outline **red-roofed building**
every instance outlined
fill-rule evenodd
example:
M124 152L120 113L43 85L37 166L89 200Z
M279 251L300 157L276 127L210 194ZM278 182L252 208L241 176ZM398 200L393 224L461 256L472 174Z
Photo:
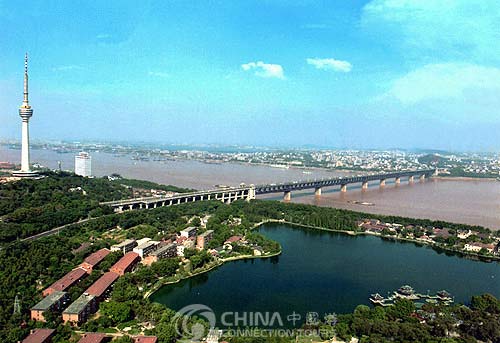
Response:
M110 250L103 248L93 253L84 259L83 263L80 266L84 269L90 274L95 266L96 266L101 262L103 261L106 256L110 253Z
M117 262L110 268L110 271L115 273L121 276L132 269L135 265L137 263L140 261L140 255L134 252L128 252Z
M78 343L101 343L108 342L112 339L109 337L102 333L84 333Z
M176 239L176 243L179 245L185 243L183 242L187 240L187 237L182 236L178 236Z
M23 343L48 343L52 342L52 336L54 335L55 331L56 330L50 329L36 329L32 331L30 335L25 338L22 342Z
M85 292L86 293L93 295L99 300L103 300L106 294L110 289L112 285L119 277L118 273L111 272L107 272L91 285Z
M78 267L68 273L60 279L43 291L43 296L49 295L55 291L64 291L72 286L77 283L87 275L86 271L82 268Z
M233 236L229 238L223 243L225 244L229 244L237 242L241 240L242 238L242 236Z
M157 338L156 336L137 336L135 337L134 338L134 343L156 343L158 339Z

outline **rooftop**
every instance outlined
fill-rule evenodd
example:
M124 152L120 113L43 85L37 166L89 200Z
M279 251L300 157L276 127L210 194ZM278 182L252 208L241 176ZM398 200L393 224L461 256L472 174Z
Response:
M107 272L102 276L89 287L85 292L91 295L93 295L97 297L101 297L118 278L119 276L118 274L111 272Z
M63 313L72 314L77 314L81 313L90 302L94 300L95 296L93 295L89 295L83 294L73 302Z
M113 269L125 270L139 258L138 254L134 252L128 252L118 261L111 267L111 271Z
M170 250L171 249L176 249L176 244L174 243L170 243L158 249L152 253L150 254L153 256L159 255L166 251Z
M155 336L136 336L134 339L134 343L156 343L157 341L157 337Z
M101 262L110 252L111 251L105 248L104 248L95 252L84 259L84 262L94 266Z
M151 240L151 238L149 238L145 237L145 238L140 239L136 241L138 246L139 245L140 245L145 243Z
M38 303L30 309L35 310L44 311L49 309L56 303L66 296L67 293L62 291L54 291L54 292L44 298Z
M224 242L227 243L233 243L241 240L243 238L240 236L233 236L229 238Z
M199 235L201 237L205 237L213 233L213 230L207 230L207 231Z
M85 270L79 267L69 272L64 276L62 278L55 282L49 287L47 288L51 288L54 290L59 291L63 291L74 284L75 283L82 278L87 274Z
M186 228L182 230L181 231L181 232L185 232L187 233L191 231L196 230L196 227L190 227Z
M46 342L47 339L52 336L55 331L56 330L50 329L35 329L32 333L23 340L22 343L37 343Z
M135 249L139 249L137 250L148 248L150 246L159 244L159 242L150 240L150 241L144 243L134 248Z
M124 241L113 246L118 247L123 247L133 243L136 242L134 239L128 239Z
M106 336L106 334L100 333L94 333L90 332L92 333L84 333L78 343L101 343L107 340L109 337Z

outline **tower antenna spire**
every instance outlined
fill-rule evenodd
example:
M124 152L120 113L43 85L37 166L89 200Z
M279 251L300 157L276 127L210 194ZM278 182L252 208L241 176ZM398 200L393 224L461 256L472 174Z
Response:
M24 106L28 106L29 105L28 94L28 54L26 51L25 58L25 63L24 82L24 95L23 104Z

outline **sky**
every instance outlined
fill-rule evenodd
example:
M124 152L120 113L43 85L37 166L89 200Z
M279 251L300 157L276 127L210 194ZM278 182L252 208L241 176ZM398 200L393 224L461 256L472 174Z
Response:
M343 148L430 148L451 150L500 151L500 2L496 0L250 0L64 1L0 1L0 139L20 139L21 123L17 111L22 101L24 52L30 55L30 102L35 112L30 122L30 139L123 141L197 144L201 143L270 146L309 146Z

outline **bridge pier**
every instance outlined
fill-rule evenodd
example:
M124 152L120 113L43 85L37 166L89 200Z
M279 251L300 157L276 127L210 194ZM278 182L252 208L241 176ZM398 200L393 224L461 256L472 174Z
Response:
M315 187L315 196L321 196L322 192L322 188L321 187L317 187L316 189Z
M395 184L398 185L401 183L401 177L396 177L395 180Z
M362 183L362 190L364 190L368 189L368 183L369 182L365 181L363 182Z
M283 200L287 202L290 201L291 201L291 191L285 191L284 194Z
M340 191L343 193L346 193L347 191L347 184L342 184L344 185L341 185Z
M425 181L425 174L421 174L423 175L420 175L419 179L421 180L419 181Z
M246 200L249 202L249 201L254 199L256 198L256 194L254 185L253 184L249 186L251 187L248 192L248 196Z
M413 175L408 177L408 181L409 183L413 183L414 181L414 176Z
M385 179L381 179L380 182L380 187L384 187L386 184L386 180Z

